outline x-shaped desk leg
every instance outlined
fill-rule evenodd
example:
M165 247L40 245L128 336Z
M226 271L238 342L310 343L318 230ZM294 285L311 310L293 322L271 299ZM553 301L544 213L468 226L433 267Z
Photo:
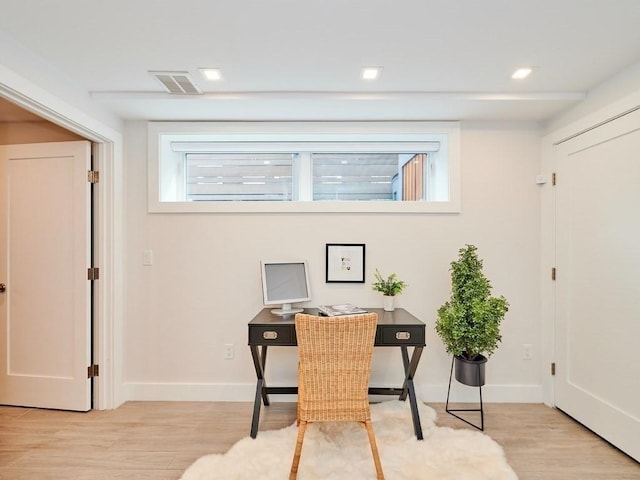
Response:
M422 353L423 347L414 347L414 349L410 361L409 358L408 351L406 346L401 346L402 355L405 374L405 378L401 395L400 396L400 400L406 400L407 396L409 397L410 406L413 420L415 434L418 440L423 440L423 436L417 404L413 379Z
M251 430L251 437L256 439L260 414L261 402L266 406L270 405L265 380L265 375L267 348L266 344L260 348L255 345L251 345L250 348L257 377L257 381Z

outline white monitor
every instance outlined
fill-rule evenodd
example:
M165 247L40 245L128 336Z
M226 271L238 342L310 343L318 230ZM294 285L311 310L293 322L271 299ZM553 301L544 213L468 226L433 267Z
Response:
M261 267L264 305L281 305L281 308L272 310L272 313L279 315L289 315L302 312L303 308L292 308L292 304L298 302L302 302L311 300L309 287L308 266L306 261L261 261Z

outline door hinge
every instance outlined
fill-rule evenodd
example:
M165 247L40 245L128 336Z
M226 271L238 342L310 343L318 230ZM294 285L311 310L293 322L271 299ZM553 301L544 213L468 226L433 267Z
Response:
M555 186L556 184L556 174L554 171L552 174L552 185Z
M91 378L98 377L99 375L99 365L95 364L91 364L93 365L88 366L87 374L87 378Z
M88 175L87 179L89 183L95 184L99 183L99 171L91 170L89 172L88 170Z
M556 279L556 269L554 266L551 270L551 279L555 281Z
M551 375L554 376L555 376L556 372L556 364L557 363L553 362L551 364Z
M99 268L97 267L89 267L88 270L88 280L92 281L94 280L98 280L99 278Z

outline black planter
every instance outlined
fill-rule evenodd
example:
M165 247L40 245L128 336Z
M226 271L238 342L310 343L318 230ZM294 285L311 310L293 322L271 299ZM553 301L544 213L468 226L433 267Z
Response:
M455 379L461 383L470 386L483 386L485 383L485 366L487 361L486 357L480 355L474 360L469 360L462 356L455 356Z

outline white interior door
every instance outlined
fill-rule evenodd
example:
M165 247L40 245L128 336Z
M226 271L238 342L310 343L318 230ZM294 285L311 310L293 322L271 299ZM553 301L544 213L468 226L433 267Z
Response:
M87 172L90 168L90 142L73 142L4 146L0 147L0 283L6 284L6 290L0 294L0 403L4 404L84 411L91 409L91 383L87 376L87 368L90 363L90 283L87 279L87 270L90 264L90 185L87 180Z
M640 461L640 374L638 368L638 342L640 338L640 126L640 109L566 142L557 147L556 226L556 336L557 340L555 389L557 406L635 459Z

